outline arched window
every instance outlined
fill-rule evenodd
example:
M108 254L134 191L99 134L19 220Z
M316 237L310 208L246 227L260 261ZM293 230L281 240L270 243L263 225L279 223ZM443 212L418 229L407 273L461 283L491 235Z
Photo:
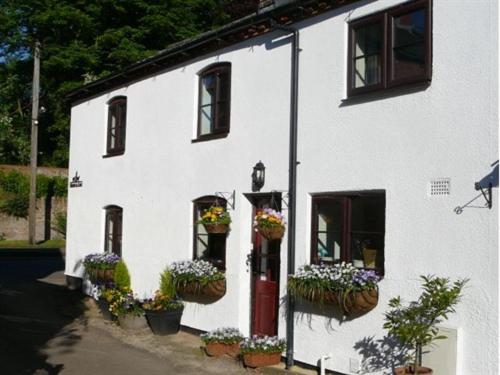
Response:
M121 256L122 250L122 222L123 210L120 206L111 205L105 207L105 244L104 248L106 252L111 252Z
M111 99L108 103L108 115L107 138L107 155L116 155L123 154L125 150L126 122L127 98L123 96L119 96Z
M193 201L194 211L194 216L193 237L194 241L193 248L193 259L201 259L209 261L221 270L225 270L226 250L226 234L209 233L208 234L203 225L196 223L201 217L204 211L210 207L216 205L221 206L225 208L227 203L225 199L217 196L203 196Z
M230 121L230 104L231 74L231 63L217 63L219 64L209 66L199 73L199 100L198 123L198 130L197 135L199 139L216 135L223 135L229 133Z

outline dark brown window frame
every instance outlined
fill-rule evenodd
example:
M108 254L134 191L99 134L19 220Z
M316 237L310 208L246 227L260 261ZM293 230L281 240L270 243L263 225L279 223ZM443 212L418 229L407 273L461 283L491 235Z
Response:
M105 225L104 248L105 252L111 252L120 256L122 255L122 245L123 223L123 210L121 207L114 205L110 205L105 207ZM120 224L113 229L111 241L112 242L111 249L109 247L109 238L110 240L109 225L110 221L118 222Z
M230 130L231 89L231 63L227 62L219 63L210 65L198 73L199 77L198 94L198 102L197 137L194 141L199 141L226 137ZM203 78L214 74L216 78L215 83L215 103L209 104L212 108L211 113L211 129L210 133L201 135L201 128L202 108L209 105L202 105L202 86ZM227 90L225 94L227 100L221 100L222 92L224 85L223 81L221 79L221 74L226 75L227 79L225 86ZM225 117L221 119L221 108L223 105L227 105Z
M126 130L127 104L127 97L123 96L118 96L111 99L108 103L108 118L107 129L106 152L105 157L120 155L125 152ZM114 111L117 115L116 123L114 128L115 134L114 136L115 140L115 147L111 147L112 131L112 123L113 113Z
M227 208L227 202L224 198L217 196L207 195L209 196L203 196L193 200L193 217L194 221L193 226L193 260L200 259L198 256L198 228L200 224L196 224L198 216L198 212L200 209L200 205L204 206L207 208L212 205L218 205ZM213 264L219 269L224 271L226 267L226 234L215 234L207 233L207 239L210 236L217 236L224 239L224 244L223 259L219 259L211 258L205 259Z
M432 78L432 0L416 0L398 5L353 21L349 22L348 43L348 69L347 83L348 97L352 97L357 95L386 90L406 85L421 83L429 83ZM425 39L424 43L425 57L425 72L422 74L396 79L393 78L393 64L394 60L393 45L393 22L394 18L402 14L408 13L420 9L426 10L425 25ZM355 31L360 28L375 23L381 23L383 32L382 37L381 66L381 82L370 86L355 88L353 83L354 73L353 52L355 48Z
M341 240L341 244L340 261L352 262L351 241L351 199L355 197L379 197L384 199L384 218L386 210L386 194L385 190L370 190L368 191L359 191L337 192L320 193L312 195L311 206L311 241L310 258L312 264L320 264L320 259L317 254L318 244L318 210L317 206L319 202L330 201L339 201L342 207ZM384 221L384 237L383 241L384 245L383 254L381 262L382 266L377 268L377 272L382 275L384 274L385 252L385 218Z

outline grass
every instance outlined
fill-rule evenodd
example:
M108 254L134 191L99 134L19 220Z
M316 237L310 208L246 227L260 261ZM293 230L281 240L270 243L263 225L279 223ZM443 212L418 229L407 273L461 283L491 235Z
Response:
M6 240L0 241L0 248L8 248L31 249L55 248L65 247L65 240L61 239L55 239L37 243L34 245L30 245L27 240Z

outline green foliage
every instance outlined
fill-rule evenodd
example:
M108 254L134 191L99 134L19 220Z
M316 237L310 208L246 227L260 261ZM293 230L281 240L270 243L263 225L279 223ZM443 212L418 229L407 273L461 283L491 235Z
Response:
M67 217L66 212L59 212L54 216L55 224L52 228L54 230L59 233L65 238L66 238Z
M149 56L173 43L225 24L233 17L238 17L255 10L256 1L223 0L66 0L18 0L14 1L0 1L0 101L0 163L27 163L29 155L32 67L32 51L35 40L41 41L41 103L47 111L39 116L39 148L41 165L68 166L69 105L64 100L65 92L80 86L91 78L99 78Z
M385 319L384 328L404 345L413 348L414 352L413 360L415 367L421 366L421 353L422 347L432 344L435 340L447 338L439 334L438 324L447 319L449 314L455 312L455 307L460 301L462 290L468 280L464 279L460 279L452 282L447 278L443 278L432 276L421 276L423 292L419 297L417 301L410 302L407 306L404 306L400 297L393 298L388 302L391 309L385 315Z
M114 273L114 282L117 289L129 291L131 287L131 283L130 276L128 269L124 261L120 260L116 265Z
M160 288L159 290L162 295L170 299L174 299L176 294L176 292L175 281L172 273L169 268L166 268L162 273L160 277Z

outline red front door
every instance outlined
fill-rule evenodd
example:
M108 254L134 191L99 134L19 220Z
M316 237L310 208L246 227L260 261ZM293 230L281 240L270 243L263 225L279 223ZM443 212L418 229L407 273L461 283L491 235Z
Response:
M279 295L280 244L281 240L269 241L254 231L253 236L252 265L252 334L273 336L277 334L278 323ZM260 208L271 207L279 210L280 197L274 200L271 195L266 196L259 196L254 202L254 216L256 210Z

